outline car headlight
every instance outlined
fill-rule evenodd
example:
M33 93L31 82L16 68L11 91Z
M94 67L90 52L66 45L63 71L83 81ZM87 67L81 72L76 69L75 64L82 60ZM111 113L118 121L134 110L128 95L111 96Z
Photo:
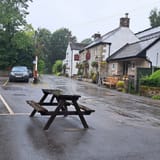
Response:
M29 75L28 72L26 72L22 75L27 76Z
M13 72L9 73L13 76L16 74Z

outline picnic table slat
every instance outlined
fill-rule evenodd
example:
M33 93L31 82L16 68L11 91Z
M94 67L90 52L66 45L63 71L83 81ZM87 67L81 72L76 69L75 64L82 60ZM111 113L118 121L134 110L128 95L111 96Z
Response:
M33 107L37 112L44 113L48 113L48 110L46 109L36 102L32 100L27 100L29 101L26 101L29 105Z

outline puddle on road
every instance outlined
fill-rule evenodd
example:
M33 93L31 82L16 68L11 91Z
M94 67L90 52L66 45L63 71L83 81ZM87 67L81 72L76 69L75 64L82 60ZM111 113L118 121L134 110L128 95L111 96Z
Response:
M87 129L81 128L65 128L64 131L69 132L74 132L81 131L85 131Z
M118 110L113 111L116 113L117 113L122 116L130 118L139 118L139 117L135 115L130 113L126 113L122 111Z
M5 90L15 90L13 91L18 90L23 90L23 88L19 87L15 87L11 86L13 87L9 86L3 86L2 88Z
M15 96L27 96L24 94L12 94Z

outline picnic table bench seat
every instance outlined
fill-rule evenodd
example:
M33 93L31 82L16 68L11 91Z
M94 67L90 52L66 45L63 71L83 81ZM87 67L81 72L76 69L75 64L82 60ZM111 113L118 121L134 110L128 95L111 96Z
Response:
M41 115L45 115L48 114L49 111L45 108L43 107L38 103L32 100L28 100L26 101L28 105L29 104L32 108L33 106L33 109L40 113Z
M51 115L55 112L53 111L49 111L37 102L36 102L32 100L28 100L26 101L32 108L33 106L33 109L40 113L42 115ZM95 110L93 110L85 106L80 104L79 107L81 111L82 114L87 115L92 114L90 113L95 112ZM58 113L58 115L77 115L77 111L69 111L68 112L67 107L66 110L63 110ZM67 102L66 102L66 108L67 106L72 105L74 104Z
M93 112L95 112L95 110L91 109L90 108L85 106L81 104L79 104L80 109L83 111L85 111L85 113L89 115L90 114Z

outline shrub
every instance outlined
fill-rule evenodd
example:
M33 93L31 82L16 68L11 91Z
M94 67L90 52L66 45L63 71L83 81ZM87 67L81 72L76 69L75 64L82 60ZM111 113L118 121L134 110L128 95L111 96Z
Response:
M45 62L43 60L39 60L38 63L38 70L41 75L44 71L45 67Z
M92 76L92 82L95 83L96 83L97 79L97 74L95 72Z
M92 78L94 74L94 73L91 69L89 77L92 79Z
M157 70L157 71L152 74L152 75L145 77L140 80L142 86L143 85L154 87L160 87L160 70Z
M57 72L56 75L58 76L62 76L62 73L61 72Z
M60 60L56 60L55 65L54 63L52 67L52 71L55 75L56 74L60 72L62 72L62 61Z
M151 97L153 98L152 99L160 100L160 95L155 95Z
M118 81L116 85L117 88L124 88L124 81Z
M94 61L92 61L91 66L97 68L98 68L98 62Z
M125 93L125 86L124 81L121 81L119 80L116 85L117 90L120 91L124 91Z

